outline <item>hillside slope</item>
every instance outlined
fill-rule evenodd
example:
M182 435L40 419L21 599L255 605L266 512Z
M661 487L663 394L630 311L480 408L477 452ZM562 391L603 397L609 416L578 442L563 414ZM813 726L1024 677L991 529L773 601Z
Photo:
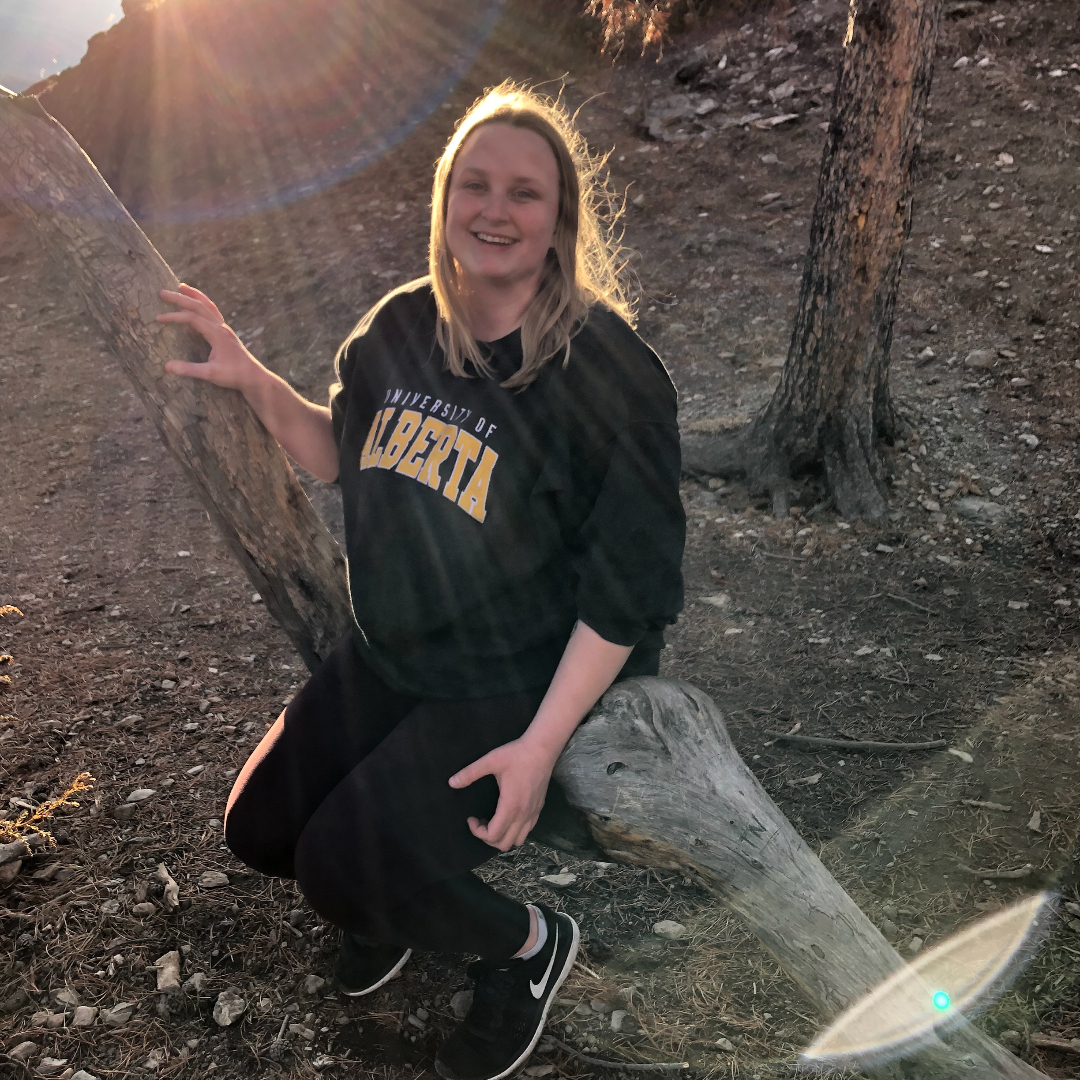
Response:
M126 205L138 216L179 220L244 213L312 192L351 175L396 143L436 107L470 66L502 11L502 0L459 0L450 6L435 0L237 0L224 6L200 0L169 0L130 15L90 40L82 63L30 89L86 150Z

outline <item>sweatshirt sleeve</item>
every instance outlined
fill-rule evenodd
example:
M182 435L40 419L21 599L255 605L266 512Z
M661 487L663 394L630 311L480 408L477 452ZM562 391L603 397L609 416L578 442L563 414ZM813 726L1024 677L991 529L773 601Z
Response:
M355 359L355 341L349 341L339 352L335 360L335 372L336 380L329 388L329 405L332 420L334 437L339 449L341 444L348 394L349 379Z
M578 617L604 639L625 646L634 646L646 635L674 622L683 605L682 558L685 536L685 516L679 493L681 459L677 424L647 421L628 424L617 436L597 498L576 539L574 561L578 579Z

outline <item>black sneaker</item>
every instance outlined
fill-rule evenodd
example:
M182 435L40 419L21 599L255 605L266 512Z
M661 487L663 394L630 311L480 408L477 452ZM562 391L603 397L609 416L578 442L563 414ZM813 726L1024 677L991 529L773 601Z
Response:
M436 1055L435 1066L439 1075L447 1080L500 1080L511 1075L527 1061L541 1035L552 1000L569 973L578 952L580 933L576 922L568 915L537 905L543 913L548 927L548 937L543 949L530 960L476 961L466 970L475 983L473 1003L467 1016Z
M400 971L411 955L411 949L369 942L362 938L345 933L332 976L345 996L356 997L367 994L384 985Z

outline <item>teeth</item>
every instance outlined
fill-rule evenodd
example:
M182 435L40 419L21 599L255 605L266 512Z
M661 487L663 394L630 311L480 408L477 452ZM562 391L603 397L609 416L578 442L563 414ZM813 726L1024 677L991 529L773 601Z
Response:
M494 236L489 234L479 232L475 234L479 239L485 242L499 244L504 246L513 243L513 239Z

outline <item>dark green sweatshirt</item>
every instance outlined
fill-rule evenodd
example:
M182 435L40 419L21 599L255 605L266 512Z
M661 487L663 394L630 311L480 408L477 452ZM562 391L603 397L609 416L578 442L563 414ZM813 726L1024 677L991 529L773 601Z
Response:
M675 390L660 360L618 315L598 305L573 339L568 365L554 357L525 390L507 390L498 385L521 367L520 333L486 344L498 378L456 376L444 369L444 354L435 341L436 303L426 277L393 291L380 301L366 332L352 335L339 350L330 401L340 460L349 578L358 649L387 684L425 699L486 697L544 685L551 680L576 619L610 642L635 647L623 674L655 674L664 626L673 622L682 606L681 564L686 522L679 496L680 459Z

